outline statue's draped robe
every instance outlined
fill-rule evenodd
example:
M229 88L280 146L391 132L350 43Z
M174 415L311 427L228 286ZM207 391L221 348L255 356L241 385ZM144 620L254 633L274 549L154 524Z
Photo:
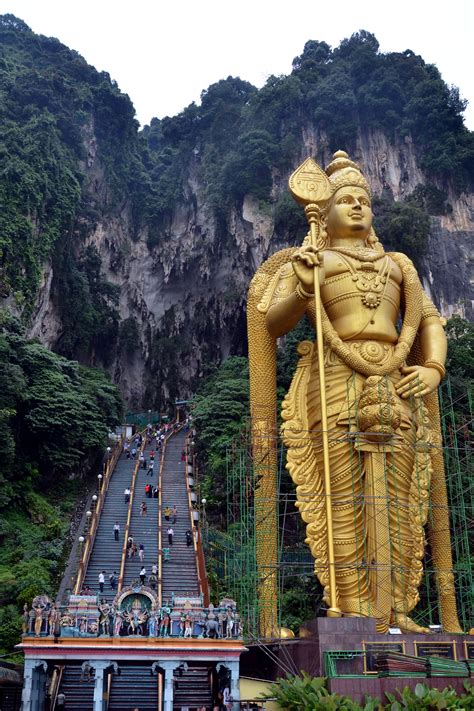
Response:
M433 442L433 427L439 433L439 423L436 419L437 395L421 399L404 400L395 394L399 423L389 443L374 456L358 433L358 406L367 378L348 365L325 343L326 398L328 417L331 493L338 602L343 613L381 617L380 599L385 597L391 611L406 614L416 606L423 567L425 536L423 527L427 520L432 459L428 450ZM288 449L287 467L297 487L297 504L307 527L307 542L315 559L315 572L324 586L328 584L328 571L319 384L316 348L308 341L299 346L300 360L290 389L283 404L283 436ZM294 250L283 250L262 266L254 279L249 295L249 334L263 328L262 318L269 308L294 292L297 282L289 258ZM376 462L384 482L383 496L388 525L386 551L379 551L381 560L375 560L373 547L374 521L370 522L370 508L374 501L373 491L367 491L367 470L370 456ZM269 384L260 385L260 396L254 381L252 399L253 409L265 406L265 389ZM393 385L403 377L397 367L385 376L381 387L389 388L393 399ZM440 315L427 296L423 293L422 319ZM407 363L421 363L416 340ZM252 385L252 369L257 369L252 337L250 339L251 389ZM309 300L307 312L314 325L314 304ZM377 590L374 581L385 579L387 590ZM370 341L349 344L360 354L362 344L365 348ZM383 344L388 359L395 348L389 344ZM445 568L449 571L452 566L450 558ZM380 567L377 577L370 571ZM448 584L453 599L453 586Z

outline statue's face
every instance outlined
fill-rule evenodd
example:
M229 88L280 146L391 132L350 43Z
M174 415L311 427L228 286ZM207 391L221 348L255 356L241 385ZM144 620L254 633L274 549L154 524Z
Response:
M366 191L362 188L354 186L345 186L336 191L335 195L333 196L328 215L327 229L329 237L346 238L364 238L368 236L372 223L372 216L371 201Z

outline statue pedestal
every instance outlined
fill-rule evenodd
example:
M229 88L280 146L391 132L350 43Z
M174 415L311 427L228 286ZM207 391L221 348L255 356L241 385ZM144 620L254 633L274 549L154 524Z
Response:
M464 679L457 677L441 677L427 678L423 676L395 677L379 677L375 671L371 652L396 651L413 656L444 656L448 659L457 660L474 657L474 637L467 635L459 635L443 633L427 634L381 634L376 632L375 619L361 618L325 618L321 617L304 624L298 639L286 639L268 644L268 654L249 644L249 652L241 657L241 676L255 676L257 668L259 678L274 680L288 672L294 674L300 669L315 677L328 676L329 671L325 652L342 652L332 655L330 662L337 675L327 680L330 691L349 696L355 700L361 701L368 694L383 700L386 691L391 693L406 686L413 688L419 682L438 688L444 688L449 685L462 692ZM365 650L366 654L356 654Z

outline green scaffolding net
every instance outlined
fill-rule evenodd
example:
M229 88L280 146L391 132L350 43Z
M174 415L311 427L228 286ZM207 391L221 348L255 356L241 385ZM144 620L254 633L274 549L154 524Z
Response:
M409 529L414 516L419 515L429 526L439 504L425 497L425 445L422 441L419 424L422 413L416 413L419 401L412 403L412 430L404 438L404 444L394 439L379 458L370 486L365 452L360 440L358 404L348 408L345 434L329 429L330 445L345 451L348 459L345 488L335 492L333 504L346 508L352 518L351 527L355 533L353 582L362 599L369 580L377 587L379 596L389 595L395 584L402 591L407 588L412 570L404 563L403 546L408 545ZM255 490L257 484L252 459L250 426L247 425L229 447L227 453L227 531L206 530L204 540L211 584L237 601L248 639L260 638L259 621L262 614L256 558L256 539L255 522L258 518ZM455 584L459 619L464 630L469 630L474 624L473 548L474 532L472 449L473 392L454 392L447 378L440 389L440 416L443 444L429 443L427 447L441 448L444 460ZM275 493L279 522L278 556L273 564L278 577L278 599L272 602L278 618L278 626L289 626L297 633L305 613L310 617L325 613L321 589L314 574L314 561L305 542L305 530L296 507L296 492L285 468L286 450L279 440L276 444L278 467L278 485ZM424 551L422 580L419 589L420 599L415 608L404 610L419 624L425 627L442 623L438 609L438 593L432 549L428 538ZM349 379L347 386L348 403L359 403L356 379ZM403 481L408 465L412 474L405 490L392 482ZM313 430L307 434L319 446L320 433ZM379 533L383 525L388 526L389 535L384 537ZM322 502L315 499L311 504L320 509ZM390 384L382 382L379 387L388 389ZM374 555L373 539L379 551ZM370 608L361 612L370 614Z

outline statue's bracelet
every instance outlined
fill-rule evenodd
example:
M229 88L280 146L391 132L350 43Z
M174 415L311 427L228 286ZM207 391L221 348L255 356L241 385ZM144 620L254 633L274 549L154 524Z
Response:
M311 298L314 297L314 293L306 292L301 285L300 281L296 287L295 292L294 292L297 298L301 300L306 301Z
M443 364L437 361L433 360L426 360L423 365L428 368L432 368L438 371L438 372L441 376L442 380L444 378L446 374L446 370Z

